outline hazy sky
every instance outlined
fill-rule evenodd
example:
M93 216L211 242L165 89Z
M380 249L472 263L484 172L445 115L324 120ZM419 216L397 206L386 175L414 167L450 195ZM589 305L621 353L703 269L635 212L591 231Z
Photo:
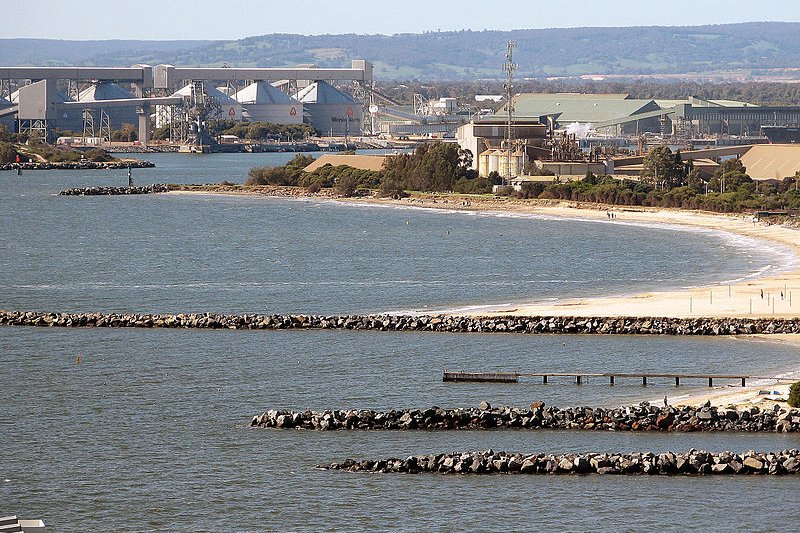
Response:
M688 25L756 21L800 21L800 0L670 0L662 2L647 0L630 0L514 1L500 2L469 0L408 1L358 0L291 1L219 0L77 0L73 2L58 0L0 0L5 21L0 28L0 38L26 37L72 39L233 39L271 33L332 34L351 33L414 33L426 31L541 28L554 27L658 25Z

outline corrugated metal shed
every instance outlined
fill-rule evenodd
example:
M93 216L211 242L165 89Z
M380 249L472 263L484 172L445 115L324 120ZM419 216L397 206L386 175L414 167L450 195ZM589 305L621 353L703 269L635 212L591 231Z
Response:
M558 93L554 94L524 93L516 96L514 100L515 116L519 118L535 118L548 115L557 115L558 122L562 125L573 123L597 123L651 111L659 110L659 106L652 100L626 98L627 94L609 95ZM503 113L501 110L496 116L502 117Z
M19 88L10 94L10 102L14 105L19 104ZM60 91L56 92L58 102L63 102L72 101L66 94Z
M663 109L667 109L683 104L690 104L699 107L759 107L755 105L745 102L732 100L720 99L706 100L693 97L682 99L655 99L656 104Z

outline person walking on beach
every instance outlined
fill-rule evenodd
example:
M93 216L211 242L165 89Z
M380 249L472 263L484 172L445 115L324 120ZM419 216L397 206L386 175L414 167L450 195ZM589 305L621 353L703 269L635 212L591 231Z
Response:
M760 291L760 296L762 300L764 297L764 293L762 288Z
M666 395L664 398L664 407L667 407L668 405L668 399Z

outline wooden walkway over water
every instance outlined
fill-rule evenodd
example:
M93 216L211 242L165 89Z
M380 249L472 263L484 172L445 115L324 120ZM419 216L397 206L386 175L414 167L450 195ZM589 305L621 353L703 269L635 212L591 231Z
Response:
M580 385L590 378L607 378L610 385L614 385L617 379L639 379L644 387L648 384L648 380L663 379L674 380L675 386L681 386L681 380L707 380L708 386L713 388L714 380L732 380L739 381L744 388L748 379L749 380L797 381L797 378L783 378L743 375L739 374L731 375L718 374L664 373L589 373L535 372L527 373L519 372L454 372L443 370L443 382L475 382L498 383L518 383L521 377L526 378L541 378L542 384L547 384L550 378L570 378L575 384Z

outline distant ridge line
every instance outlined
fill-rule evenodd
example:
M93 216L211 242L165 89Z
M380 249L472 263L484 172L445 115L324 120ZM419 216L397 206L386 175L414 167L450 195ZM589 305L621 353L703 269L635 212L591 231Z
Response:
M311 62L323 67L337 66L352 58L365 58L376 63L376 79L465 80L502 78L502 63L506 40L512 38L518 42L514 60L519 64L518 76L537 78L590 75L664 75L733 72L744 76L772 70L791 69L800 64L800 22L747 22L729 24L690 26L589 27L510 30L460 31L374 35L341 34L335 35L268 34L235 40L159 41L112 40L79 41L36 39L0 39L0 65L46 65L127 66L138 63L166 63L190 66L220 66L225 63L241 66L288 66Z

